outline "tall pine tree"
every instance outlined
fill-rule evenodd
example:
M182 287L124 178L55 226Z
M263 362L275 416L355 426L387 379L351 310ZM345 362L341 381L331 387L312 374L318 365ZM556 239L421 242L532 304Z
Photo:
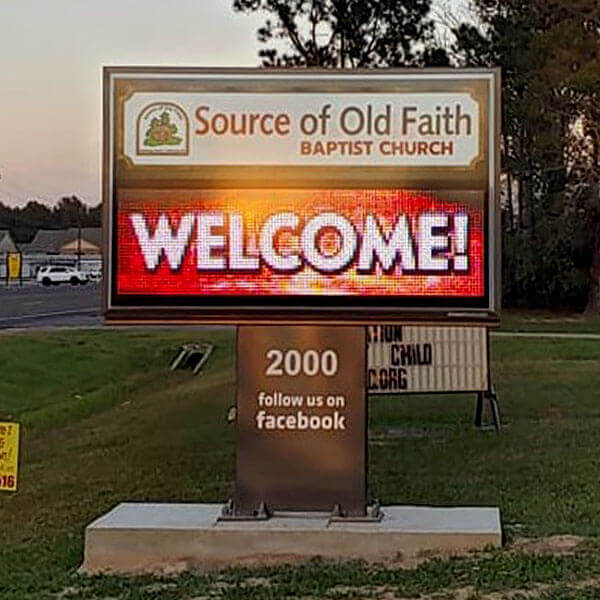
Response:
M264 24L258 31L258 39L265 47L258 52L264 67L344 67L348 68L447 65L448 59L445 51L437 47L434 37L434 24L430 17L431 0L233 0L233 9L245 14L262 13L267 14Z
M464 24L456 29L456 50L463 66L500 65L503 70L503 166L506 195L504 210L504 278L505 298L509 304L535 305L580 302L589 287L588 310L600 312L600 218L598 190L598 97L600 81L600 7L596 0L472 0L480 24Z

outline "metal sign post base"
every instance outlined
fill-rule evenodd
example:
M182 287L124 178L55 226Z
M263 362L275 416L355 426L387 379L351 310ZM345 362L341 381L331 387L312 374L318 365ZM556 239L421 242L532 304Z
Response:
M236 509L233 499L230 499L222 508L221 513L217 519L217 522L251 522L266 521L274 517L303 519L320 518L327 515L328 520L328 524L335 523L378 523L382 521L384 514L378 502L368 506L364 516L358 515L347 515L339 504L335 505L330 514L311 511L281 511L274 513L270 511L266 504L262 502L257 509L251 514L239 514Z
M378 501L372 505L367 507L366 516L351 516L345 514L340 505L335 505L329 518L329 523L377 523L383 520L384 514Z
M264 502L261 502L257 509L251 513L239 514L236 510L234 501L231 498L223 507L221 513L216 521L265 521L271 518L273 516Z

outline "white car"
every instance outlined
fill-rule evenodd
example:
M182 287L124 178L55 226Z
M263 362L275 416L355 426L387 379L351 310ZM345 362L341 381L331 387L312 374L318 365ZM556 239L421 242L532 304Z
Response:
M99 269L95 269L86 272L87 277L89 282L100 282L102 278L102 271Z
M71 285L86 284L88 280L87 275L81 271L73 267L63 266L45 266L40 268L37 274L37 282L47 286L52 284L57 285L61 283L70 283Z

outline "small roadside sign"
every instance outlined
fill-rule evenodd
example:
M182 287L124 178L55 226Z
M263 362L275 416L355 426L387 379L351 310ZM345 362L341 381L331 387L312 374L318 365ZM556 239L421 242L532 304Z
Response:
M21 278L22 260L22 256L20 252L7 253L7 274L9 280L17 280Z
M18 464L19 442L19 423L0 422L0 491L17 491Z

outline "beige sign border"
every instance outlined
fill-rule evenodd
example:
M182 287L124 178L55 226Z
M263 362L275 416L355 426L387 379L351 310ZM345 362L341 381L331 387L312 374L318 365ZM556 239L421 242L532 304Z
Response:
M118 164L121 168L118 178L121 182L131 177L134 170L138 178L145 177L153 181L163 179L166 173L183 181L203 179L214 182L214 171L227 172L240 167L239 163L229 165L188 162L182 165L146 165L135 162L135 156L128 154L125 148L126 128L126 104L137 93L180 93L193 92L201 97L203 93L249 93L247 82L240 82L226 92L222 92L209 82L201 81L187 82L178 86L160 79L149 86L146 81L128 82L122 85L117 84L116 94L118 126L116 132ZM412 166L402 165L353 165L349 167L324 164L323 169L335 168L351 172L367 169L374 170L379 179L384 168L393 173L400 169L409 174L427 172L435 168L450 176L456 171L467 172L472 176L485 171L485 160L488 150L485 143L488 124L486 119L487 91L483 82L477 81L469 85L457 84L450 90L447 84L436 89L428 89L426 93L452 93L468 95L478 107L478 144L479 152L468 165L453 166L431 165ZM260 95L279 94L307 95L329 93L350 95L368 92L373 95L384 94L401 94L405 96L419 96L418 82L403 83L399 85L394 82L372 86L368 89L359 89L353 84L347 82L318 86L313 83L314 89L301 91L292 88L286 80L275 86L266 85L251 93ZM156 100L145 106L137 118L135 154L140 155L176 154L168 152L149 152L142 149L139 140L139 123L141 116L149 107L163 104L175 107L184 113L189 128L189 116L174 99L162 101ZM315 168L312 164L293 165L248 165L247 174L251 176L257 168L268 169L272 175L275 167L276 173L301 172Z

